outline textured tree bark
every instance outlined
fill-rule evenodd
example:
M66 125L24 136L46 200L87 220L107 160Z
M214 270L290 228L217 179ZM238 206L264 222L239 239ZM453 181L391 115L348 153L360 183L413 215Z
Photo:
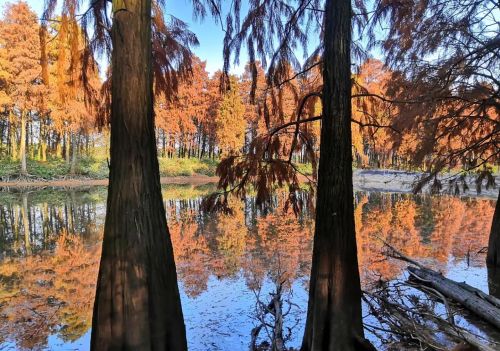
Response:
M22 110L21 115L21 127L20 142L19 155L21 162L21 174L23 175L27 175L26 153L26 112Z
M491 227L489 239L487 257L487 262L489 265L500 266L500 190L496 204Z
M162 201L153 116L151 55L151 0L128 0L126 9L114 13L112 33L113 48L112 59L113 74L112 80L111 157L107 208L102 253L95 300L91 341L91 350L167 350L171 351L186 350L187 346L172 246L167 226L164 206Z
M301 351L326 351L330 350L351 351L369 349L364 344L362 320L360 279L358 268L354 215L352 172L351 109L351 78L350 63L351 27L351 0L327 0L325 4L324 22L323 95L323 118L322 122L316 210L316 218L308 310L305 331Z
M487 265L488 277L488 282L489 294L499 299L500 299L500 268L496 266L492 265Z

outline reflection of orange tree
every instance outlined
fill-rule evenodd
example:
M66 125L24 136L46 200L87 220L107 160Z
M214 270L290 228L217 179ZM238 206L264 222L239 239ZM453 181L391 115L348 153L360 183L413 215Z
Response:
M179 276L189 296L195 296L206 289L209 276L230 277L242 270L249 287L254 288L260 286L266 276L272 277L279 272L290 282L309 273L313 219L298 220L292 212L284 213L282 201L276 207L268 216L254 218L256 222L247 229L243 204L238 202L231 203L233 214L221 214L200 226L197 221L196 209L183 210L178 216L171 215L170 227ZM406 265L391 259L386 259L382 242L376 238L381 238L411 257L419 259L431 259L430 264L438 264L443 270L449 256L464 257L468 251L474 252L485 246L493 209L492 202L478 199L465 201L455 197L430 197L421 202L409 195L396 194L362 195L356 201L355 214L360 268L364 284L380 276L384 279L391 279L401 274ZM420 219L423 215L427 216L424 222Z
M491 224L494 208L491 201L480 199L463 199L455 197L446 196L431 198L431 203L433 222L433 228L429 242L424 251L421 252L421 256L431 258L438 261L444 265L450 256L460 259L464 259L469 253L477 258L476 253L482 248L487 246L489 231ZM482 255L479 260L480 264L484 264Z
M459 236L462 229L462 221L465 211L465 203L459 199L456 198L443 196L432 200L432 211L434 220L433 231L430 240L430 256L445 264L452 249L452 245L457 244L460 246L464 244L459 242L454 243L452 238Z
M470 254L477 258L476 252L487 246L488 242L488 238L494 211L494 201L478 200L469 200L465 202L465 213L460 217L461 221L461 226L460 230L456 231L453 237L453 243L452 254L457 258L463 258ZM480 256L479 261L480 265L484 264L484 256ZM461 200L455 199L458 203Z
M54 329L60 327L58 334L63 340L75 340L90 328L93 302L100 250L100 245L84 246L81 238L63 233L60 236L54 253L7 260L0 264L0 298L3 302L0 306L1 321L0 338L4 340L8 337L16 341L19 348L37 348L45 345L49 335L54 333Z
M395 231L394 221L397 214L393 208L391 198L387 196L373 197L369 198L365 194L358 203L355 209L355 216L357 232L358 257L362 283L372 280L374 274L385 279L390 279L396 276L399 271L399 267L394 262L386 260L383 254L383 243L377 237L389 242L398 237L399 231Z
M451 255L457 258L465 258L468 253L474 254L487 244L489 229L494 208L491 201L475 199L465 201L459 198L446 196L430 198L421 205L417 205L414 199L404 195L393 195L377 196L369 199L367 195L362 196L357 205L355 211L359 255L360 269L365 282L369 279L368 275L374 273L385 279L392 279L402 272L405 265L393 260L387 260L383 255L383 243L376 238L379 237L409 256L421 259L430 259L440 265L440 270L444 269L448 259ZM421 228L416 224L416 220L423 212L426 206L430 206L432 223L424 224L433 230L424 237Z
M206 290L208 279L211 273L210 264L211 260L209 254L209 250L206 239L199 231L199 227L196 221L196 214L194 210L186 210L181 216L177 217L172 216L169 222L169 229L174 249L174 253L179 279L183 283L186 294L191 297L195 297Z
M249 236L247 257L245 261L245 275L249 286L255 288L261 285L264 278L268 275L274 280L278 279L287 283L291 283L296 279L309 273L311 256L312 234L313 225L311 220L305 220L301 224L297 219L290 211L285 214L282 203L273 213L258 219L257 226L257 230Z
M247 234L248 230L246 226L243 203L237 199L230 198L230 205L232 209L232 213L227 214L223 213L219 214L216 221L217 235L215 239L218 253L221 261L215 263L215 267L218 271L216 274L220 277L227 276L231 276L237 273L242 264L241 260L246 250Z
M248 283L251 287L262 282L263 278L268 274L272 276L281 271L292 281L299 276L305 276L309 271L311 248L312 221L306 220L301 224L291 212L284 214L282 202L272 214L263 217L257 217L255 227L247 228L245 220L244 204L231 198L232 214L218 214L214 219L200 225L197 221L197 214L195 210L188 210L177 216L171 215L169 225L179 277L183 284L188 296L196 296L205 290L209 276L214 275L219 278L235 276L241 268Z

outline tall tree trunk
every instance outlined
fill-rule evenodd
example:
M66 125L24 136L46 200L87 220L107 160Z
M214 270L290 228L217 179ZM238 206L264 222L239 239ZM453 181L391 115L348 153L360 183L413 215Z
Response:
M12 160L17 160L17 156L16 130L16 126L14 120L14 115L11 109L9 112L9 137L10 155Z
M7 121L3 120L1 120L0 123L0 152L3 148L4 144L4 136L7 125Z
M45 124L43 119L41 117L40 122L40 130L39 151L39 158L42 162L46 162L47 146L47 139L48 137L47 128Z
M74 175L76 170L76 165L78 149L78 137L75 132L70 134L71 152L71 160L70 171L70 175Z
M28 151L29 149L31 159L34 159L35 157L34 138L33 127L33 123L28 123L29 129L29 138Z
M162 129L162 157L165 158L166 156L166 144L167 142L166 138L166 134L165 130Z
M327 0L325 5L324 24L324 42L325 48L323 62L323 118L322 122L316 210L316 218L308 310L305 331L301 351L357 351L371 348L364 338L362 320L360 280L358 266L354 215L352 169L351 112L351 82L350 59L351 31L351 0Z
M71 137L72 133L70 131L66 131L64 134L64 142L65 160L67 165L71 164L70 163L70 155L71 141Z
M499 194L497 200L493 217L490 233L488 246L487 261L488 264L496 266L500 266L500 189Z
M62 156L61 134L58 132L56 135L55 142L54 140L55 146L55 151L56 157L60 159L64 156Z
M200 155L199 158L202 159L204 157L206 144L206 135L204 134L203 136L202 143L200 151Z
M19 155L21 162L21 174L23 175L27 175L26 153L26 137L27 139L26 132L26 112L22 110L21 115L21 127L20 142Z
M151 0L127 0L127 9L114 13L112 32L113 51L112 56L111 156L107 207L102 252L94 308L91 341L91 350L167 350L171 351L186 350L187 345L172 246L166 220L165 210L162 200L153 115L151 53Z

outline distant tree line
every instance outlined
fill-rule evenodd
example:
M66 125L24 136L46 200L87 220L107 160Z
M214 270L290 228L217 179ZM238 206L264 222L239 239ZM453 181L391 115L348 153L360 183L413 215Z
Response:
M26 157L45 162L49 158L65 159L73 172L78 155L92 155L96 146L108 153L108 127L98 128L110 109L110 71L103 80L95 61L89 65L85 58L86 53L81 26L69 16L62 16L44 25L24 1L6 4L0 24L0 158L19 161L22 174L27 174ZM183 75L170 84L175 85L177 94L168 97L161 93L162 84L154 84L155 94L156 143L160 157L210 158L247 153L258 136L297 119L298 106L303 102L302 116L313 117L321 112L320 95L307 96L322 88L321 62L318 58L304 71L284 62L280 76L286 79L271 84L259 61L247 64L242 75L230 77L228 92L220 93L221 70L211 76L206 70L206 63L189 53L190 64ZM447 165L453 167L470 164L479 157L494 162L491 152L496 146L483 137L489 133L496 133L497 116L487 94L495 91L491 85L484 84L468 94L476 101L486 101L475 109L473 101L465 106L454 100L443 104L441 99L432 103L426 100L419 105L419 110L391 99L409 100L408 92L402 86L413 86L421 77L406 79L376 59L366 59L353 75L352 130L354 164L360 167L432 168L436 158L429 156L433 151L445 155L449 148L463 150L461 159ZM319 121L300 125L297 138L293 138L289 128L277 131L281 138L280 154L287 154L293 144L293 160L299 163L310 163L319 153ZM480 137L480 152L467 146ZM451 111L461 110L464 116L458 121ZM422 81L412 92L423 87ZM439 136L430 139L429 132Z

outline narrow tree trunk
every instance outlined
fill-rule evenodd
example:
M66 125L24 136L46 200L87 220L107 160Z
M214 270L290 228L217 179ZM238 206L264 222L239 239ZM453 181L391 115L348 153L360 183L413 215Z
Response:
M165 158L166 156L166 143L167 143L165 130L162 129L162 157Z
M70 171L70 175L75 175L78 149L78 138L75 132L70 134L71 152L71 160Z
M112 32L113 51L112 56L112 81L111 156L107 207L102 252L94 309L91 340L91 350L187 350L187 345L172 247L161 192L153 114L151 54L151 0L127 0L126 9L114 13Z
M350 59L351 29L351 0L327 0L325 5L324 24L324 38L325 48L323 60L323 118L322 122L316 210L316 218L312 264L309 293L309 301L305 332L301 351L355 351L371 349L364 339L362 322L360 278L358 268L353 199L351 121L351 82Z
M62 157L62 151L61 138L61 134L59 133L57 133L55 143L55 151L56 155L60 160Z
M16 125L14 121L14 115L12 111L13 110L9 111L9 137L10 155L12 160L17 160L17 156L16 129Z
M29 138L28 151L29 149L31 159L34 159L35 157L34 138L33 127L33 123L28 123L29 127Z
M21 115L21 126L20 143L19 154L21 162L21 175L27 175L26 153L26 112L22 110Z
M488 265L500 266L500 189L499 194L497 200L493 217L490 233L488 246L487 261Z
M47 138L48 136L47 129L43 120L41 118L40 120L40 131L39 150L39 154L40 152L39 158L42 162L46 162L47 144Z
M202 143L200 151L200 157L198 158L202 159L204 157L206 144L206 136L207 135L203 134Z
M70 155L71 141L71 137L72 133L69 131L68 131L64 133L64 140L65 158L66 164L69 165L70 163Z
M3 148L4 144L4 136L7 125L7 121L3 120L1 122L0 120L1 125L0 130L0 152Z

